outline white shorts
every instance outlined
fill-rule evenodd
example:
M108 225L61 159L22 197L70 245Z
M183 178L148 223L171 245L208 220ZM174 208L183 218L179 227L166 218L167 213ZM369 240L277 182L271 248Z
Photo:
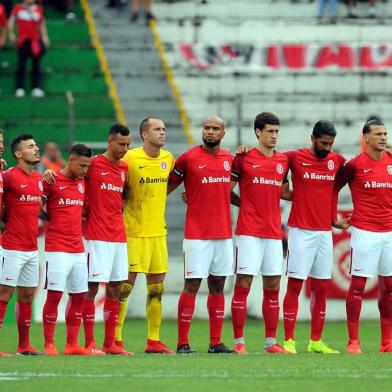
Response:
M193 279L206 278L210 275L217 276L228 276L233 275L234 260L232 239L220 239L206 240L184 239L183 243L184 261L184 275L185 279Z
M2 267L0 283L4 285L16 287L38 287L39 279L39 264L38 251L23 251L3 249Z
M288 241L287 269L286 274L290 277L303 280L306 280L308 276L319 279L331 279L333 260L333 252L332 231L325 231L305 230L297 228L289 227Z
M392 232L371 232L352 227L351 244L351 262L350 273L355 276L368 277L373 277L377 275L384 276L392 276Z
M238 274L249 275L278 276L282 274L283 261L283 251L282 240L261 238L250 236L240 235L236 237L236 273Z
M112 242L93 240L86 240L85 244L86 248L88 264L88 282L115 282L127 280L128 276L127 242Z
M45 252L46 262L46 276L45 289L64 292L66 288L69 293L80 293L87 292L88 288L88 277L87 262L85 253L48 252Z

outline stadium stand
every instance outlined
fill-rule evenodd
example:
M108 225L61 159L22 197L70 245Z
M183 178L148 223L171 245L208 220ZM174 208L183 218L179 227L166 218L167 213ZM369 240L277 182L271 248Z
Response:
M0 82L2 93L0 97L0 121L5 131L5 139L8 144L17 135L21 133L31 133L35 136L38 143L42 144L49 139L58 143L63 151L67 149L69 141L69 112L66 94L67 90L74 95L75 133L74 140L91 143L104 141L109 126L115 122L115 113L112 101L108 96L107 89L96 52L91 43L87 24L84 20L81 5L76 3L75 10L78 19L72 23L65 23L63 14L48 6L45 10L49 36L51 40L51 45L43 58L43 88L47 95L44 99L35 99L28 96L22 99L14 97L14 79L16 56L14 49L9 45L2 50L1 59ZM5 158L12 163L10 156L6 153ZM27 79L27 91L29 91L29 80Z

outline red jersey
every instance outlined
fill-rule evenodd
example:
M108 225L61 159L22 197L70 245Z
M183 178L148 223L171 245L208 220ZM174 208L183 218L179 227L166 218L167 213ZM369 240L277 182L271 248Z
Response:
M4 207L6 214L6 221L3 236L3 248L8 250L31 251L37 250L38 224L38 219L41 208L41 201L43 189L42 177L35 169L30 175L17 166L3 172L3 183L4 193L3 197Z
M84 180L72 179L58 172L56 178L56 183L51 185L44 181L44 199L47 199L46 207L49 220L49 224L45 238L45 250L49 252L83 253L84 249L82 238L82 216L85 192Z
M2 170L0 168L0 215L2 214L3 202L3 194L4 190L3 189L3 178L2 174L3 174ZM0 247L1 245L1 231L0 233Z
M331 230L332 212L332 201L334 182L337 173L342 167L345 161L342 155L331 151L326 158L320 158L316 156L307 148L297 150L284 153L288 157L291 174L293 192L293 196L291 210L288 221L288 226L308 230L312 230L327 231Z
M89 240L96 240L112 242L126 242L126 237L122 211L122 194L125 181L127 177L128 167L125 163L121 161L117 164L110 161L101 154L92 158L90 167L86 177L86 198L85 202L86 208L86 223L85 238Z
M392 157L386 152L381 160L374 160L365 152L347 162L337 180L336 188L341 188L345 183L349 183L353 204L353 214L349 224L355 227L363 230L375 232L385 232L392 231Z
M170 176L170 181L177 183L183 181L187 195L187 208L184 237L187 239L226 239L232 237L230 209L230 202L231 184L230 180L232 157L229 152L221 149L215 154L208 153L200 146L196 146L180 155L176 160L174 169Z
M3 27L7 25L7 18L6 11L3 5L1 3L0 5L0 27Z
M271 158L264 155L254 147L246 154L236 156L233 161L232 176L232 181L239 181L240 193L240 205L239 216L237 221L236 234L241 235L253 236L263 238L282 239L280 200L282 184L286 181L286 176L288 168L288 160L286 156L279 152L275 152Z
M44 12L42 7L38 5L33 5L29 7L26 7L22 4L17 4L13 9L11 13L11 17L15 18L17 26L18 32L18 43L19 47L25 40L38 41L41 37L41 26L44 21Z

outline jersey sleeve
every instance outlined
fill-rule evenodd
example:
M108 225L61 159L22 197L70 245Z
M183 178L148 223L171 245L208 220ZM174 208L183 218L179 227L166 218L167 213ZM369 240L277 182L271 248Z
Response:
M237 182L240 180L242 172L242 168L244 157L244 155L236 155L233 159L231 175L231 181L233 181Z
M292 151L287 151L283 153L287 158L288 160L288 164L289 168L291 168L294 162L296 155L296 151L294 150L290 150Z
M7 170L2 174L3 180L3 190L5 191L9 190L10 187L12 182L12 172L11 170Z
M52 185L50 185L45 179L42 181L43 187L43 193L42 198L45 203L46 203L50 195Z
M170 175L170 182L177 184L179 184L184 180L186 173L188 157L188 153L184 151L175 161L175 162L173 170Z

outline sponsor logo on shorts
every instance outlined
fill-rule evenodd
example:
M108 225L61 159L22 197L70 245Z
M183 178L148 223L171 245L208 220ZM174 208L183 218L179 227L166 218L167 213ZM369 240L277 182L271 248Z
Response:
M136 264L138 263L134 264L130 264L131 267L138 265Z
M7 277L6 277L5 280L7 281L11 281L15 279Z
M334 181L335 177L335 175L323 174L318 174L313 172L307 173L309 172L305 172L303 176L304 179L320 180L325 181Z
M102 274L100 273L93 273L92 276L94 277L96 277Z
M188 271L187 270L186 275L190 275L196 271Z
M355 267L354 270L356 272L362 271L364 269Z
M366 181L364 185L364 188L392 188L392 183L390 182L384 182L370 181Z
M49 285L57 285L61 283L58 282L50 282Z
M208 177L203 177L201 181L202 184L213 183L229 183L230 181L230 177L223 176L221 177L214 177L210 176Z

